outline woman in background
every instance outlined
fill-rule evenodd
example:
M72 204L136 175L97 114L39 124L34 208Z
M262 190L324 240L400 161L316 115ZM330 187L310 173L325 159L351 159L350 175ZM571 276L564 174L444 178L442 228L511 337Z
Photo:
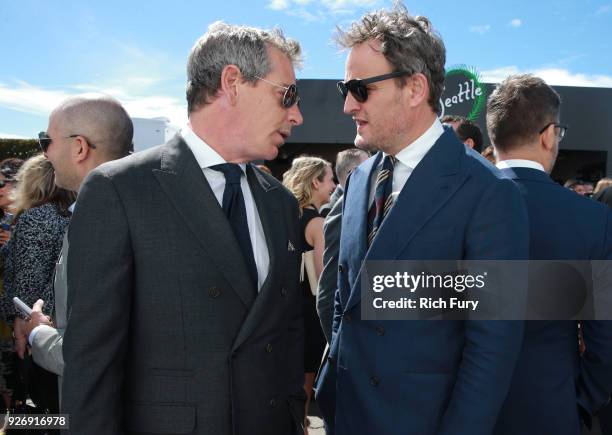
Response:
M76 195L55 185L55 176L52 164L40 153L26 161L17 174L17 187L14 193L13 207L15 222L12 235L6 246L5 271L4 281L6 294L4 304L11 305L13 296L17 296L31 307L37 299L43 299L49 312L54 305L53 276L56 262L60 252L64 233L69 222L69 207L75 201ZM27 359L22 363L22 368L26 369L26 379L30 385L28 389L32 399L37 405L39 412L58 412L57 395L57 378ZM15 328L19 327L19 319L15 319Z
M323 268L323 254L324 248L323 225L324 220L320 215L318 210L329 201L330 197L336 186L333 180L333 175L330 163L320 158L303 156L294 159L291 167L283 176L283 183L293 194L297 198L300 210L300 225L302 237L302 253L313 251L314 261L314 269L317 283ZM305 416L308 416L308 409L312 394L315 375L318 369L326 343L316 310L316 284L311 288L306 271L302 270L302 282L305 344L304 357L305 382L304 387L307 396ZM304 425L306 435L308 434L307 420Z
M12 329L6 320L6 313L2 313L3 315L0 321L0 393L2 395L4 411L13 408L13 399L21 400L24 399L17 384L17 379L15 376L15 363L14 359L15 355L13 346ZM11 212L12 199L13 191L15 187L15 178L18 171L23 164L23 160L16 158L8 158L0 161L0 246L4 247L10 236L12 230L13 216ZM0 298L4 297L3 279L0 279ZM2 254L0 261L0 273L4 274L4 263ZM13 390L17 390L14 398L13 394Z

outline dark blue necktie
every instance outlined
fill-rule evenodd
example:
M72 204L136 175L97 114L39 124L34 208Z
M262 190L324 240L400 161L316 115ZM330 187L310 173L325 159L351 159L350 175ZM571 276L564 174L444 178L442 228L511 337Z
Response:
M257 292L258 274L253 252L249 231L245 203L240 184L241 177L244 173L238 164L225 163L212 166L209 168L223 173L226 181L222 202L222 208L230 223L241 249L250 278Z

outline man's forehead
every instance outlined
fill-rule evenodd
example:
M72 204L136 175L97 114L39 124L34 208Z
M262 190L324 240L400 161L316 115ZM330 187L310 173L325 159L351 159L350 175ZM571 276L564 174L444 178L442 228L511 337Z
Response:
M358 78L364 78L371 75L382 74L389 69L390 64L381 51L380 46L380 42L376 40L370 40L356 45L352 47L347 58L345 68L346 74L346 78Z

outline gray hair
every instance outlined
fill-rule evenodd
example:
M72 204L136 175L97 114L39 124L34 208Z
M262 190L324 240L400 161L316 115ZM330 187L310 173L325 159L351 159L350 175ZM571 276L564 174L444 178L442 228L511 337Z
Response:
M561 99L557 92L544 82L541 78L528 74L509 76L493 91L488 100L486 120L489 136L496 149L504 150L506 151L524 141L529 141L535 137L547 123L557 121L560 111Z
M299 66L301 62L301 49L299 44L295 39L286 38L281 30L276 28L269 31L252 27L233 25L218 21L209 26L208 31L196 41L190 53L187 66L187 83L186 94L189 113L211 102L220 88L221 75L224 68L229 65L236 65L240 70L244 78L251 83L257 80L255 76L264 77L270 72L270 63L267 50L268 46L277 48L290 59L294 66Z
M394 2L393 10L380 10L368 13L362 17L360 21L354 22L346 32L338 28L334 39L341 48L349 49L356 45L372 40L381 41L381 52L397 71L405 71L411 74L422 73L427 79L430 93L428 102L434 111L439 113L441 109L439 101L443 91L445 72L444 67L446 59L444 43L439 35L434 30L428 18L423 16L412 17L401 2ZM405 81L402 77L398 82L403 86Z
M69 98L62 103L52 112L61 118L61 127L67 135L76 134L82 135L95 146L98 151L113 160L126 156L133 150L133 123L127 112L117 100L109 96L101 94L88 94Z
M356 148L351 148L337 153L335 170L336 176L340 184L344 186L351 171L361 163L361 157L368 157L369 155L366 151Z

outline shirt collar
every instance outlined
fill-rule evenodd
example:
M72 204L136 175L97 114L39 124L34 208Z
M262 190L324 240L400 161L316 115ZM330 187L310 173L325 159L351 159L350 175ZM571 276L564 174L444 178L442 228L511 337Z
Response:
M414 169L444 132L444 128L437 117L430 127L418 138L410 144L405 147L395 156L400 162L406 166Z
M185 142L191 150L200 168L204 169L219 164L228 163L220 155L194 132L189 124L187 124L181 129L180 133ZM246 168L246 164L243 163L239 165L244 172Z
M545 172L544 166L537 162L531 160L519 159L509 159L507 160L499 161L496 165L498 169L502 169L515 168L517 167L522 168L527 168L539 170Z

